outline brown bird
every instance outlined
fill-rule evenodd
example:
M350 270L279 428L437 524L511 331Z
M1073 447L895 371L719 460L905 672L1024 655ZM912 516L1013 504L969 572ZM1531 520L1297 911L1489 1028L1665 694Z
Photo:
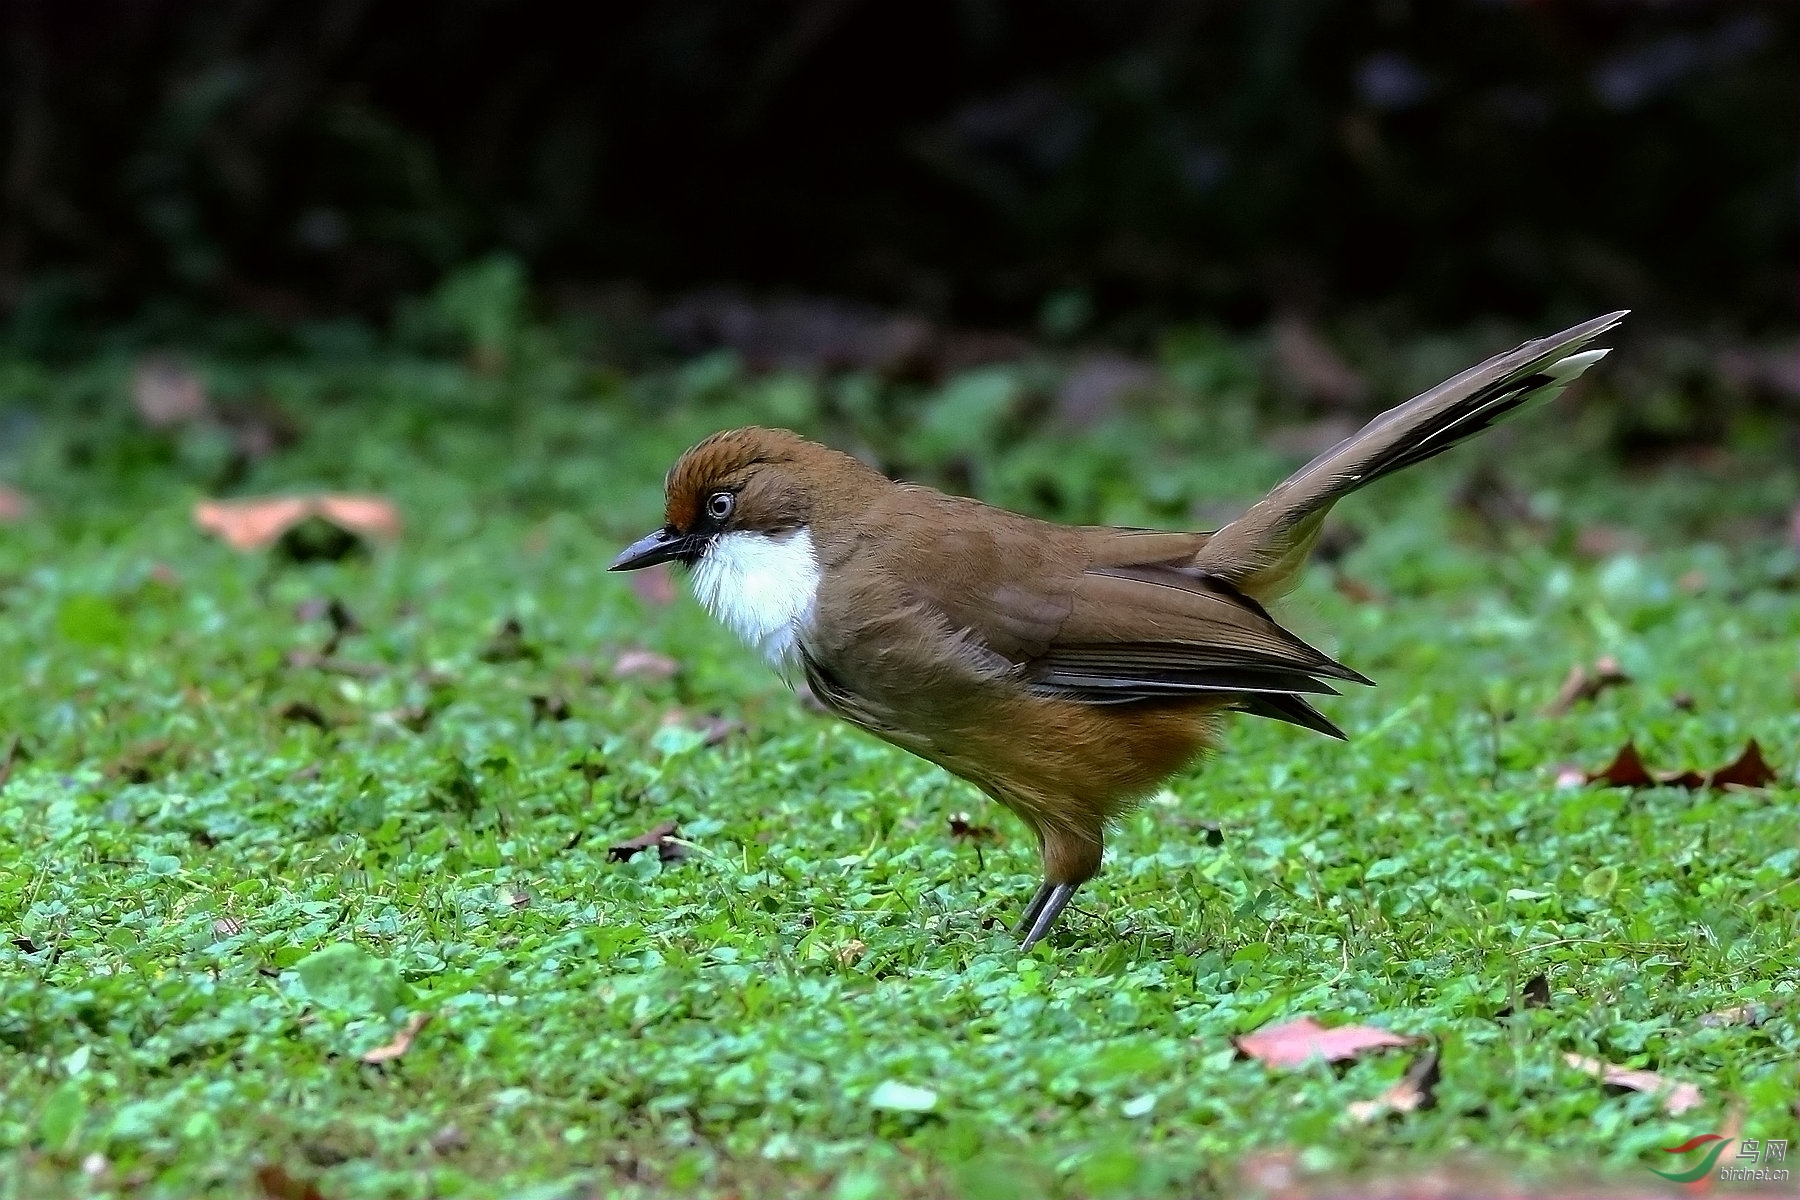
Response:
M749 427L716 434L684 453L666 478L665 525L622 551L610 569L631 570L670 560L686 565L701 604L791 680L799 675L836 715L973 783L1024 821L1039 841L1045 877L1017 926L1027 948L1047 934L1079 886L1099 871L1108 823L1210 747L1224 713L1236 710L1344 737L1306 697L1338 694L1326 680L1371 682L1279 626L1264 607L1293 584L1334 502L1376 479L1441 452L1559 391L1607 352L1583 348L1626 315L1620 311L1490 359L1381 416L1286 479L1238 518L1212 534L1056 525L887 477L849 456L782 430Z

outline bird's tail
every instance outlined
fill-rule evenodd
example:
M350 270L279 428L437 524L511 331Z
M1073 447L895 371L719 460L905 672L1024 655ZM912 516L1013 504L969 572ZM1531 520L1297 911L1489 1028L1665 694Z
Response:
M1214 534L1196 556L1193 566L1209 575L1224 578L1251 596L1266 600L1285 591L1296 579L1331 507L1341 497L1391 473L1434 456L1531 406L1550 400L1608 351L1584 349L1588 342L1619 324L1625 310L1589 320L1558 334L1533 341L1491 359L1376 417L1359 431L1301 468L1238 518Z

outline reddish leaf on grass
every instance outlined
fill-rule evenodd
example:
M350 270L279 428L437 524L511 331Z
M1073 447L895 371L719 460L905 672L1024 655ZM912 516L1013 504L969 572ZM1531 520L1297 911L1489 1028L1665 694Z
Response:
M396 507L382 497L359 495L260 496L238 500L203 500L196 503L193 515L198 527L219 537L237 550L250 551L267 549L311 517L356 538L374 541L397 540L403 527Z
M1420 1039L1376 1027L1355 1025L1326 1028L1309 1017L1302 1017L1234 1039L1239 1052L1272 1067L1299 1066L1315 1058L1333 1061L1350 1059L1370 1050L1415 1045Z
M1752 737L1736 760L1714 772L1707 782L1715 789L1734 787L1754 789L1763 788L1776 781L1778 774L1764 759L1758 742Z
M396 1060L408 1051L421 1031L431 1019L431 1013L413 1013L390 1042L370 1050L360 1056L360 1061L366 1064L377 1065Z
M624 651L615 661L610 672L614 679L640 679L650 682L661 682L670 679L680 671L680 663L671 657L644 648L635 648Z
M23 493L0 483L0 523L15 523L23 520L30 514L32 507L31 502Z
M630 581L631 589L638 598L648 604L660 606L672 603L677 598L677 590L668 564L660 564L632 573Z
M1608 786L1636 788L1656 786L1657 782L1645 766L1633 741L1628 740L1618 751L1611 762L1599 771L1586 773L1585 778L1588 783L1602 782Z
M679 831L676 821L663 821L641 835L612 844L607 851L610 861L626 861L645 849L655 849L663 862L677 861L688 856L689 849L679 842Z
M1660 1097L1662 1107L1669 1116L1678 1116L1704 1103L1701 1091L1693 1084L1670 1080L1650 1070L1627 1068L1567 1052L1563 1058L1569 1066L1597 1078L1609 1086Z
M1759 788L1767 786L1778 778L1777 772L1763 758L1759 744L1752 738L1736 759L1708 775L1692 768L1674 772L1651 773L1644 764L1633 743L1629 741L1619 750L1608 766L1597 772L1583 772L1582 781L1626 788L1676 787L1694 791L1707 786L1718 790L1730 787ZM1566 772L1558 776L1559 786L1572 777Z
M1596 661L1591 668L1580 664L1574 666L1555 696L1542 710L1543 716L1563 716L1578 704L1591 701L1607 689L1627 684L1632 681L1614 657L1606 656Z
M1371 1100L1353 1102L1347 1106L1347 1114L1354 1120L1366 1123L1387 1115L1399 1115L1433 1107L1435 1103L1435 1089L1441 1078L1438 1049L1432 1047L1419 1056L1408 1068L1402 1079L1379 1096Z

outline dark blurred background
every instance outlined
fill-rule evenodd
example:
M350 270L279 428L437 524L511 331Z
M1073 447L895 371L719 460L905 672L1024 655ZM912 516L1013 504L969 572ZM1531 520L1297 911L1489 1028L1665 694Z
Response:
M1800 4L1672 0L1232 0L1150 3L1091 0L671 0L580 5L539 0L6 0L0 90L0 321L14 345L46 355L121 322L167 337L226 313L281 326L347 318L386 323L400 298L429 291L459 264L501 252L522 265L542 305L604 314L649 314L677 349L729 341L768 313L741 297L821 296L940 323L1041 336L1133 336L1169 320L1203 318L1233 329L1354 312L1402 330L1455 327L1482 316L1542 324L1630 306L1646 326L1781 337L1795 326Z

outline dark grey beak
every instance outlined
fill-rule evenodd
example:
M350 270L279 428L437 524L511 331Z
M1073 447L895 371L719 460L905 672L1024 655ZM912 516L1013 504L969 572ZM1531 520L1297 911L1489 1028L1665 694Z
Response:
M608 570L617 571L641 569L661 563L693 556L701 549L700 540L665 527L645 536L624 549L609 566Z

